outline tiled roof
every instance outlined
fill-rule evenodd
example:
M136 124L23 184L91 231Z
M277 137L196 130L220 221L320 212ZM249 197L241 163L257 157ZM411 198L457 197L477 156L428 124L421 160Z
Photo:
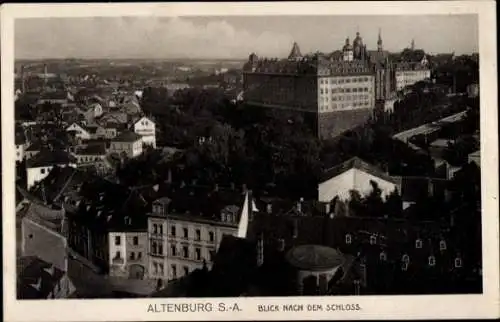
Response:
M58 203L62 201L64 195L73 191L75 191L86 181L90 179L89 175L76 168L68 167L54 167L47 177L36 184L30 192L39 200L46 200L51 203Z
M80 221L86 225L100 229L105 229L109 231L124 231L145 230L147 225L146 208L146 203L126 187L122 185L113 183L103 179L98 178L85 182L82 186L80 192L82 200L75 213L73 218Z
M338 165L324 171L321 180L323 182L330 179L335 177L353 168L363 171L372 175L393 183L397 183L393 178L376 167L364 161L357 157L354 157Z
M54 150L44 149L37 154L32 158L27 161L27 167L31 168L48 166L63 165L71 164L76 162L75 158L65 151L57 149Z
M46 299L54 289L57 282L62 279L65 274L64 272L54 267L49 263L33 256L28 257L22 257L17 259L17 268L18 272L17 277L17 299Z
M111 140L114 142L135 142L142 139L143 138L139 135L133 132L129 131L125 131L116 137Z
M103 144L92 144L82 147L77 148L75 152L76 155L94 155L98 156L105 155L106 153L106 145L105 143Z

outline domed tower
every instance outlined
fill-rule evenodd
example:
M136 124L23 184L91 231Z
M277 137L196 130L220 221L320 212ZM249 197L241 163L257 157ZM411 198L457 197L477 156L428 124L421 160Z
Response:
M363 54L363 42L359 32L356 33L356 37L354 40L353 45L354 55L354 59L361 59Z
M350 44L350 42L349 38L346 38L345 44L343 47L343 60L346 61L352 61L353 59L353 48Z
M377 49L379 52L383 51L383 44L381 36L381 31L379 28L378 36L377 45Z

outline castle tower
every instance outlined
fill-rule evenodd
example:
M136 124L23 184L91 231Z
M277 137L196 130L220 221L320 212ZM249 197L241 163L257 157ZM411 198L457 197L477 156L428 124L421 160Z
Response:
M353 48L350 44L350 42L349 38L346 38L345 44L343 48L343 60L346 61L352 61L354 57L353 52Z
M379 28L377 44L377 50L380 51L378 52L383 51L383 42L381 36L381 29Z
M355 38L353 43L354 59L362 59L363 53L363 42L359 32L356 32L356 38Z

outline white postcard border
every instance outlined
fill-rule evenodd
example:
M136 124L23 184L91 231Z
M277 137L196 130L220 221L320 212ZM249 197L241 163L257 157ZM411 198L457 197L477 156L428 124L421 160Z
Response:
M213 320L244 320L363 319L397 319L492 318L500 316L499 285L499 227L498 194L497 69L495 3L487 1L437 1L433 2L364 2L226 3L112 4L74 4L6 5L1 7L2 114L2 179L3 195L4 305L5 321L122 321ZM13 97L14 51L14 18L52 17L127 16L186 16L207 15L216 16L239 15L419 15L424 14L478 14L480 64L482 197L483 211L483 295L364 296L261 298L208 298L200 299L158 298L148 299L17 301L15 289L16 271L15 246L15 203L14 170L15 166ZM178 313L148 313L149 304L184 303L222 303L231 307L235 302L242 311ZM363 309L359 311L305 311L298 313L277 312L273 313L258 313L257 305L301 304L306 305L359 304Z

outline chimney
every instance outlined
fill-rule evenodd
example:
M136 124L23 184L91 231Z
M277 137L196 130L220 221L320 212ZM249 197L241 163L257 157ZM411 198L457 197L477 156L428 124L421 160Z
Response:
M169 168L167 174L167 183L172 183L172 172L171 168Z
M158 192L159 188L159 186L160 185L156 184L153 186L153 190L156 192Z
M301 213L302 211L302 206L303 198L300 198L300 199L297 203L296 209L297 207L297 212Z
M262 232L259 236L257 243L257 266L262 266L264 261L264 235Z
M293 231L292 236L294 239L297 238L298 234L298 220L296 219L294 219L293 224Z
M270 203L269 202L266 206L267 215L268 214L272 214L272 204Z
M325 214L328 215L330 214L331 210L331 206L330 202L329 202L325 204Z
M242 191L244 195L246 193L248 189L247 190L247 185L245 184L242 185Z

